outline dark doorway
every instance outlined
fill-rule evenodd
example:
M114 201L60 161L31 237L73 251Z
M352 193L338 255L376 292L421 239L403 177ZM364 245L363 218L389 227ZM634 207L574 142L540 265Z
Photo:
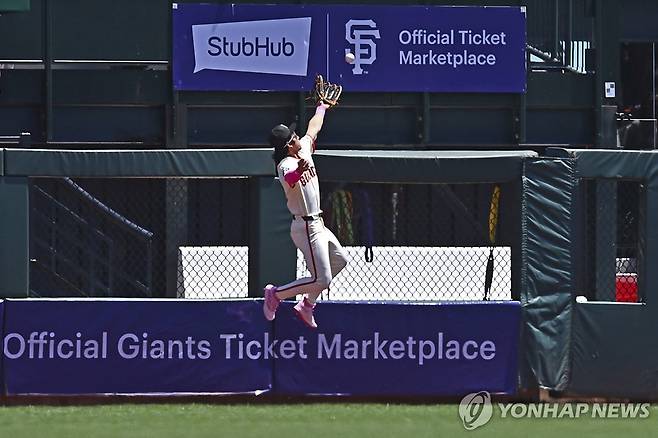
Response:
M620 60L621 90L618 124L618 145L626 149L657 149L656 125L656 43L642 43L622 43Z

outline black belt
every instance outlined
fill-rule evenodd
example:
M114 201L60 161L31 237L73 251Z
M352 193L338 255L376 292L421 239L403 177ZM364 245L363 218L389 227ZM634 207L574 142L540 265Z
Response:
M320 213L316 215L304 216L299 216L293 215L293 220L301 218L302 219L305 221L312 221L323 217L322 213Z

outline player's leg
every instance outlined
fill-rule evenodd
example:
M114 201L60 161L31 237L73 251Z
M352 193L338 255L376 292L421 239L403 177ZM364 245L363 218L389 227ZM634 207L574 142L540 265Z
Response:
M332 274L332 278L334 277L347 265L348 261L347 253L333 233L327 228L328 238L328 246L331 269Z
M316 296L327 287L331 279L331 272L330 263L328 255L328 243L326 237L322 232L322 225L318 226L319 221L311 222L300 222L302 226L298 223L293 228L291 235L295 244L303 254L311 276L298 279L287 284L277 287L276 297L280 299L285 299L293 297L299 294L307 293Z
M332 277L328 246L329 244L323 223L315 220L312 224L313 233L310 242L311 251L306 259L309 266L313 266L313 272L315 272L315 281L312 287L306 289L307 295L294 306L294 310L299 318L308 326L312 328L318 328L314 316L314 311L316 299L324 289L328 288L330 282Z
M313 237L305 223L301 221L293 221L291 225L291 237L297 248L302 252L304 256L312 276L301 278L287 284L282 285L278 287L271 284L267 285L264 290L264 298L263 311L266 319L270 321L274 319L281 300L293 297L299 294L303 294L307 287L311 286L316 282L315 267L313 260L313 251L310 243Z
M329 273L325 273L328 281L326 288L328 291L331 280L347 265L347 256L345 250L332 232L325 227L322 233L323 244L320 249L325 252L326 258L328 265L324 265L325 270L328 266ZM316 292L310 292L309 290L308 297L310 302L314 304L322 291Z

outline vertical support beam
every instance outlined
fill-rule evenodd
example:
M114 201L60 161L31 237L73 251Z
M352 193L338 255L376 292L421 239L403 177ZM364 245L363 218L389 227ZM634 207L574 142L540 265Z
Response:
M527 135L526 137L527 114L527 89L526 92L520 93L518 96L518 111L515 117L515 127L514 127L516 143L520 145L526 143Z
M560 28L559 24L559 6L560 0L554 0L554 23L553 21L554 27L553 31L554 43L553 41L554 47L554 58L560 60L561 56L560 43L560 37L559 32Z
M596 211L595 258L596 266L595 285L596 299L615 301L615 286L617 239L617 211L618 207L617 182L613 180L598 180L596 184ZM601 111L601 148L616 148L616 106L603 105Z
M530 65L529 61L530 57L527 50L524 51L525 75L525 90L521 93L518 94L518 111L514 118L514 124L513 131L517 146L518 145L526 143L527 139L526 135L527 105L527 91L528 77ZM518 5L523 8L524 13L527 19L527 1L521 0Z
M617 241L617 212L618 208L617 181L599 179L596 183L596 200L595 261L596 265L595 286L596 297L598 300L615 301L615 288ZM616 148L616 106L604 105L601 109L601 148Z
M573 32L573 0L568 0L567 23L567 41L565 41L565 59L564 63L568 66L571 65L572 52Z
M644 249L641 244L639 247L645 251L638 258L639 290L640 296L649 308L656 308L656 302L658 302L658 294L656 294L658 283L658 270L653 266L658 257L658 228L654 225L658 223L658 175L654 172L650 172L647 176L646 187L641 191L642 197L640 208L644 208L644 214L640 224L640 232L644 238ZM654 169L656 165L650 167Z
M297 96L298 100L297 105L298 108L297 113L297 126L296 131L301 136L305 133L307 128L306 107L306 97L305 93L300 91Z
M600 148L616 148L615 108L616 98L605 97L605 82L619 83L619 6L616 0L594 0L594 38L596 63L594 100L595 118L595 145ZM595 254L596 260L595 291L597 299L614 300L615 292L617 211L617 181L598 180L596 186L596 217Z
M166 209L166 237L165 241L166 251L166 297L175 298L178 296L178 291L179 247L187 244L188 218L188 193L187 180L183 178L167 178L165 183ZM155 291L157 297L159 291Z
M165 282L165 291L154 291L156 295L160 295L164 292L165 297L177 298L179 294L178 288L179 276L179 246L187 240L187 186L185 180L168 178L165 181L165 213L166 217L165 232L165 269L166 275ZM180 103L181 94L172 87L169 96L169 103L165 112L165 140L167 149L185 148L187 144L187 106ZM172 83L173 69L173 48L170 44L168 56L170 83ZM169 13L168 34L171 39L173 24L173 14Z
M594 23L594 38L596 67L594 84L595 88L594 97L595 121L595 145L602 148L611 147L616 147L616 143L611 145L603 138L606 126L604 120L607 116L602 109L604 105L616 105L617 98L605 98L605 82L613 82L618 85L620 76L619 59L619 3L615 0L595 0Z
M179 247L187 244L188 222L188 193L187 180L183 178L167 178L165 183L166 225L165 251L166 265L166 297L174 298L178 297L178 267ZM174 91L174 123L173 142L169 144L167 148L177 148L181 149L187 147L187 105L179 101L179 94ZM156 291L156 295L160 295L162 291Z
M653 73L653 79L651 82L651 95L654 96L656 95L656 42L651 43L651 71L655 73ZM656 124L656 120L650 123L653 125L653 148L656 149L658 137L658 132L656 132L657 127ZM658 114L656 114L656 98L651 99L651 116L655 119L657 118Z
M595 239L595 262L596 266L595 281L595 287L596 299L602 301L615 301L615 288L617 241L617 181L598 179L596 185L596 216Z
M430 141L430 131L431 124L430 105L430 96L429 92L423 92L422 97L422 118L421 123L422 129L420 141L421 144L428 144Z
M167 100L165 104L164 136L165 142L165 148L169 149L173 147L175 143L176 127L177 114L176 111L178 105L180 93L172 86L168 87ZM173 71L174 67L173 44L168 44L168 68L167 73L169 84L173 84ZM167 37L169 41L171 41L173 30L173 12L168 13L167 30ZM174 7L172 3L171 7Z
M29 194L27 177L2 177L0 179L0 207L3 212L0 216L0 269L0 297L5 298L11 297L20 298L27 298L29 291Z
M270 176L250 178L250 197L252 210L249 238L249 271L248 288L250 297L261 297L263 288L268 282L277 285L288 283L296 278L296 267L297 251L290 237L290 227L291 217L286 205L286 200L279 181Z
M603 0L592 0L593 20L593 30L594 34L592 43L594 56L594 91L593 96L594 100L593 104L594 110L594 143L597 148L601 143L601 106L603 102L604 85L603 76L604 78L603 65L604 38L602 12L601 13Z
M44 128L44 144L53 140L53 73L52 69L53 55L52 21L53 11L53 0L43 0L43 34L42 41L44 64L44 112L43 116Z

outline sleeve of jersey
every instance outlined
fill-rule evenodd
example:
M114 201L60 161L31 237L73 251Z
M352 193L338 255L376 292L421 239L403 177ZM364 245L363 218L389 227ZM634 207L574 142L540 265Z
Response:
M283 179L287 182L290 187L293 187L300 179L302 175L297 169L298 168L293 168L291 164L285 163L284 165L283 162L280 166L280 171L283 176Z
M310 136L306 135L300 139L301 147L302 152L305 152L311 154L315 152L316 150L316 141L313 140Z

